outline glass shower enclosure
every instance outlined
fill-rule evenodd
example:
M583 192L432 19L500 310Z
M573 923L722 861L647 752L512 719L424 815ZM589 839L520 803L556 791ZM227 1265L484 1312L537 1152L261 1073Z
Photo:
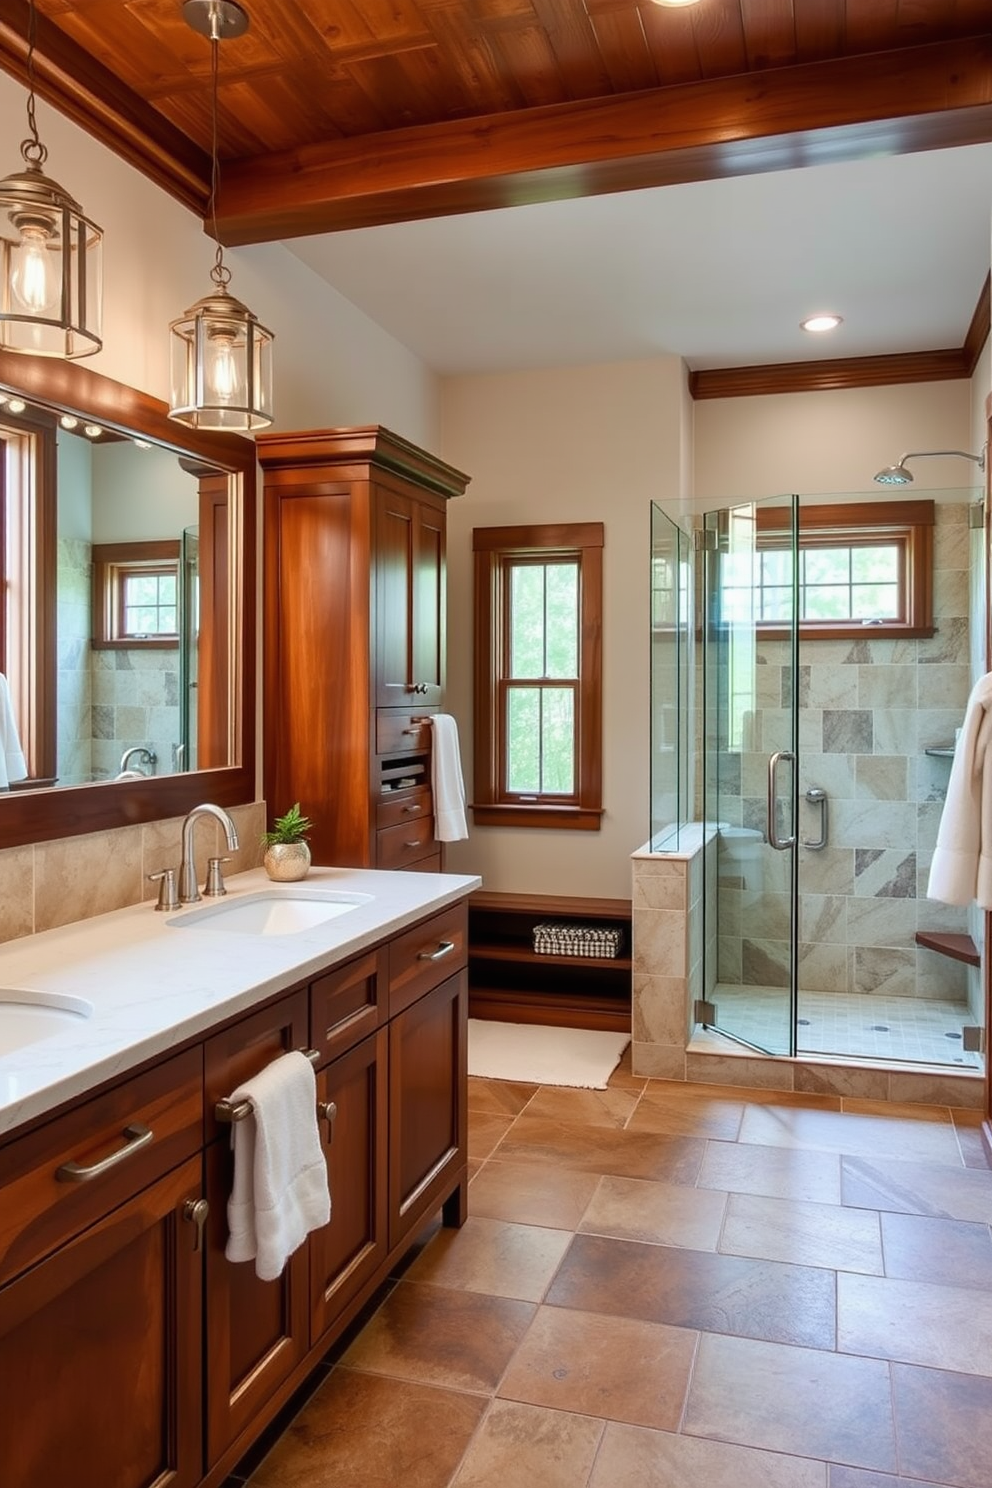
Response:
M740 1046L775 1055L814 1055L977 1070L984 1066L983 916L976 910L939 904L926 898L929 863L948 783L954 741L974 678L985 670L985 538L979 492L933 492L932 572L934 623L932 634L895 639L874 634L871 621L837 639L811 633L810 606L835 602L840 552L813 555L802 515L808 506L880 499L873 493L733 503L679 527L659 507L652 510L651 589L651 842L653 851L679 851L693 833L703 833L703 967L698 1022ZM850 557L848 583L883 584L885 556L867 551Z

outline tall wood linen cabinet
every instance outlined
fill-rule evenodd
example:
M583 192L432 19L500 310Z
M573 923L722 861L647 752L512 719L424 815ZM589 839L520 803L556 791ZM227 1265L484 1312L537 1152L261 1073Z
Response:
M297 800L315 822L310 845L316 863L439 871L442 852L434 837L430 776L431 718L443 703L445 672L445 536L447 500L465 493L468 477L379 425L260 436L256 443L264 477L264 789L270 816L279 815Z

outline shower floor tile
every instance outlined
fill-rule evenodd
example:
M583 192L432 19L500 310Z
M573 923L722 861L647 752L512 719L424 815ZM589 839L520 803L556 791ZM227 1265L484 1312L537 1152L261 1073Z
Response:
M962 1027L974 1020L966 1004L939 1000L799 991L797 1052L878 1059L980 1070L983 1056L962 1048ZM788 995L784 988L746 986L718 985L711 997L718 1006L718 1028L772 1053L785 1053Z

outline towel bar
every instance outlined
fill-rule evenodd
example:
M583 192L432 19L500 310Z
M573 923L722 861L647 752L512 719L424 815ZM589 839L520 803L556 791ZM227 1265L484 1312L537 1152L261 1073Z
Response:
M215 1119L220 1123L228 1124L241 1121L251 1114L252 1109L251 1102L247 1100L234 1102L226 1098L217 1102L215 1108ZM300 1050L310 1062L316 1066L320 1058L320 1052L315 1049Z

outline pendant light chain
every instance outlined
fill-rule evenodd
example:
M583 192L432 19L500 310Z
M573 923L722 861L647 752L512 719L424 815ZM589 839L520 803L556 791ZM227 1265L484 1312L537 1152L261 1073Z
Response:
M36 118L35 75L34 57L36 45L37 15L34 0L29 1L28 43L26 61L26 75L28 87L27 111L28 125L32 138L23 140L20 147L22 157L26 163L42 168L47 161L48 151L40 139Z
M220 171L219 158L218 104L219 84L219 37L215 34L211 38L211 109L212 117L211 140L211 175L210 208L212 231L215 242L215 260L211 275L212 280L220 287L226 287L231 281L231 272L224 263L224 251L217 229L217 201Z

